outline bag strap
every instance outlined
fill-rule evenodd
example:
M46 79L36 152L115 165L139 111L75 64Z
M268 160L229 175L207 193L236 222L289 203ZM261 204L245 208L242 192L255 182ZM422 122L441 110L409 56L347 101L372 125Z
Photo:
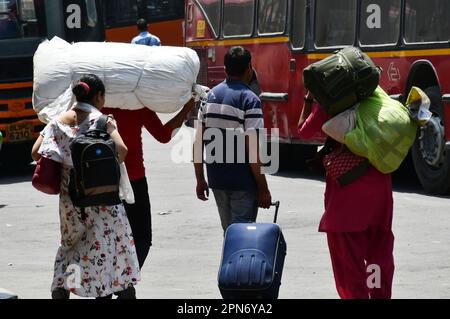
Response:
M316 155L319 160L323 160L324 157L332 153L336 148L340 146L340 143L339 143L330 137L328 136L325 142L323 147Z
M107 123L109 116L105 115L101 115L98 119L96 125L96 129L99 130L106 132L107 132Z

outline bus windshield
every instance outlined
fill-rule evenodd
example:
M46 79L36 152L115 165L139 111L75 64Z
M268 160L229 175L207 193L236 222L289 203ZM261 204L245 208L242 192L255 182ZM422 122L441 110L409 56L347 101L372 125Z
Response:
M107 1L102 1L106 37L107 41L124 42L129 42L137 35L136 22L139 18L146 18L150 25L150 32L159 37L163 45L183 46L183 29L182 25L184 16L184 0L109 0Z
M151 22L163 21L170 20L179 19L184 16L184 1L154 0L148 0L146 3L146 8L148 19Z
M34 37L38 37L43 35L42 21L41 21L39 12L41 1L39 0L0 0L0 39L10 39Z

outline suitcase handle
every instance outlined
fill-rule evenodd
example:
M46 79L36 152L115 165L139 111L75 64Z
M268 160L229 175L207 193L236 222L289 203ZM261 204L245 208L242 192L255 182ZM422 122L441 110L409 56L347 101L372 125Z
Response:
M277 201L273 203L272 202L271 206L275 206L275 212L274 219L274 223L277 223L278 211L279 211L280 201Z

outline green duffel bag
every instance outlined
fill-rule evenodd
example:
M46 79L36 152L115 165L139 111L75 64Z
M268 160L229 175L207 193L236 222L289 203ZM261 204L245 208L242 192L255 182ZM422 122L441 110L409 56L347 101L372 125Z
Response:
M309 90L330 116L340 113L366 98L372 94L379 84L381 69L377 67L367 55L355 47L347 47L324 59L310 65L304 69L303 73L304 87Z

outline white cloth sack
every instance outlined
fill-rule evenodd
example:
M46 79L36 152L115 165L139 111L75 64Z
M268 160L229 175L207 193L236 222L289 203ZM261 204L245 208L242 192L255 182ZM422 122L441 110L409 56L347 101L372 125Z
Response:
M141 45L117 43L82 42L71 44L55 36L51 41L47 40L40 44L34 56L34 77L33 106L42 122L46 123L59 114L67 110L73 103L72 84L84 74L89 73L95 74L101 78L105 84L106 90L106 106L114 108L120 108L132 110L141 109L147 107L156 112L163 113L172 113L182 108L189 100L195 91L198 95L204 94L204 89L195 84L200 68L200 63L197 53L191 49L182 47L152 47Z
M126 163L121 163L120 166L120 171L121 177L120 175L119 191L119 195L120 199L125 201L126 203L131 204L135 204L135 199L134 192L131 185L125 164Z
M323 132L335 140L342 144L344 144L346 134L351 131L356 127L356 109L359 104L335 116L326 122L322 127Z

